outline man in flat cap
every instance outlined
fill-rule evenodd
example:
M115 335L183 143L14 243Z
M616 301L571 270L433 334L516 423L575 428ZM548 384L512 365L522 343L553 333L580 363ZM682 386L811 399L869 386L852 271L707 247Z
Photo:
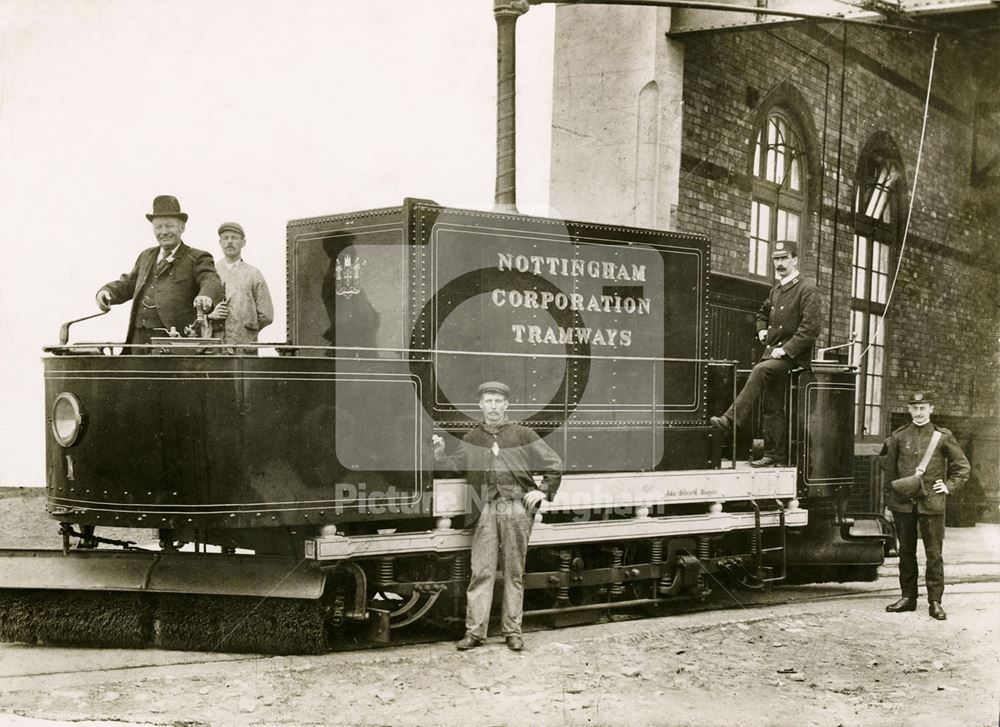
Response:
M821 312L819 293L814 283L800 275L796 241L776 241L772 253L772 261L777 280L755 318L758 338L765 346L762 358L755 366L735 401L723 415L711 417L711 423L729 437L734 427L743 427L749 422L754 402L763 394L764 453L762 457L749 463L755 468L787 463L787 420L785 410L785 379L793 367L810 368L813 346L820 330Z
M195 321L197 311L211 311L214 303L223 299L224 290L210 253L187 246L182 239L188 215L181 210L178 200L171 196L158 196L154 199L152 212L146 215L152 226L158 245L140 253L132 270L100 288L96 296L97 306L105 312L111 306L133 300L126 343L136 345L150 344L152 337L173 329L179 332ZM132 348L130 353L144 353L142 348Z
M945 530L945 507L947 497L958 490L967 480L970 472L969 462L950 431L930 422L934 408L932 395L918 391L909 398L908 406L911 422L894 430L884 443L880 456L885 475L886 518L895 523L899 556L899 578L902 597L885 608L889 612L908 612L916 610L918 569L916 555L918 528L926 557L925 577L930 617L944 621L947 617L942 605L944 574L942 549ZM915 492L897 492L891 482L918 474L918 486Z
M274 314L272 301L267 283L259 270L242 260L242 251L246 243L244 228L237 222L223 222L218 229L219 243L224 256L215 263L225 288L225 299L208 315L216 324L216 333L222 332L222 342L233 345L257 342L259 332L273 321Z
M444 470L466 472L472 495L472 506L482 508L474 530L471 551L471 575L467 591L466 635L456 645L460 651L485 644L493 595L498 551L501 555L503 573L502 630L507 646L514 651L522 651L523 578L527 548L535 512L545 498L553 499L561 481L562 461L558 454L530 428L509 421L506 415L510 387L500 382L488 381L478 387L479 406L485 420L466 435L458 452L450 457L444 455L445 444L441 436L433 436L434 456ZM543 474L541 489L537 486L533 477L535 471Z

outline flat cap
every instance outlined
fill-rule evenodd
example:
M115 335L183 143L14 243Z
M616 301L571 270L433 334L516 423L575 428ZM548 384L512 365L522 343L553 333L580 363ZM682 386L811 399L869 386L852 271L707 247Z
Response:
M797 242L789 240L775 241L771 254L771 257L776 257L784 255L798 256L797 247Z
M505 397L509 397L510 391L509 387L504 383L496 381L488 381L481 384L478 388L477 397L481 397L484 393L491 392L502 394Z
M908 404L933 404L933 395L928 392L913 392L908 399Z
M219 226L217 234L221 236L224 231L233 231L245 238L245 234L244 230L240 224L236 222L224 222Z

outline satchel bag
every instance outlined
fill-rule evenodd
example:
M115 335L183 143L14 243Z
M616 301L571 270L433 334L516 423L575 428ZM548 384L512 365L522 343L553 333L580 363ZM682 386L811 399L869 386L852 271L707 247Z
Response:
M904 498L915 498L921 493L922 487L922 476L926 470L930 460L937 445L941 438L941 433L935 429L927 448L921 461L917 467L914 475L906 477L895 479L890 482L890 486L896 494Z

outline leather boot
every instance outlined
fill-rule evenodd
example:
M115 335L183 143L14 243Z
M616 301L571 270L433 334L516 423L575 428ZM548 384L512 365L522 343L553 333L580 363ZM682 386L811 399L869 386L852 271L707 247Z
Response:
M886 611L891 613L908 612L912 612L916 610L916 599L914 598L904 596L895 602L885 607Z
M936 620L947 620L947 615L940 602L932 601L929 605L929 615Z
M466 634L456 645L456 649L463 651L478 647L483 646L484 642L473 636Z

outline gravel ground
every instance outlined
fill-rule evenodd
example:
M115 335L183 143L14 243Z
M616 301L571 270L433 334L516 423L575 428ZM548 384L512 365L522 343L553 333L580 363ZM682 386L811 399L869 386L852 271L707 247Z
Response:
M57 521L48 516L45 510L45 489L40 487L0 487L0 522L3 526L0 530L0 548L60 548L62 543ZM102 528L99 535L109 538L123 540L156 540L152 530L135 530L115 528Z
M510 653L498 638L485 647L461 654L448 642L302 657L259 657L155 651L127 651L0 645L0 724L30 725L86 721L160 725L327 724L371 725L790 725L997 725L1000 694L1000 645L997 638L1000 600L994 525L948 536L957 565L945 598L950 620L936 623L926 613L886 614L882 607L897 596L893 570L888 567L879 582L846 586L782 588L761 596L737 595L746 608L695 612L655 619L627 620L528 634L525 653ZM0 492L0 517L7 526L3 545L10 548L10 523L37 522L36 497Z
M545 725L934 725L995 725L997 718L997 593L994 585L978 585L950 595L951 620L933 623L924 612L895 616L882 611L883 601L868 595L740 612L707 612L669 618L611 623L529 634L527 651L514 655L498 640L465 654L444 643L310 657L228 658L152 652L145 667L127 662L131 652L49 649L11 645L0 651L6 662L20 661L20 674L0 678L0 712L57 720L123 720L130 723L236 725L240 724Z

